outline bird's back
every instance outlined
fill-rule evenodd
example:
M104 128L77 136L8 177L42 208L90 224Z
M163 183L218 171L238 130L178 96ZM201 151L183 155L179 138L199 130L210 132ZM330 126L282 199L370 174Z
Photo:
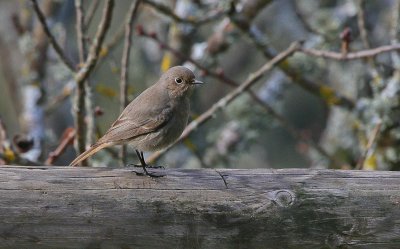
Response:
M145 137L154 137L159 129L172 119L174 119L176 106L170 99L167 91L164 90L160 84L156 83L144 91L127 106L116 121L112 125L103 137L98 140L97 144L109 142L116 144L124 143L128 142L133 143L140 141ZM149 146L141 146L146 148Z

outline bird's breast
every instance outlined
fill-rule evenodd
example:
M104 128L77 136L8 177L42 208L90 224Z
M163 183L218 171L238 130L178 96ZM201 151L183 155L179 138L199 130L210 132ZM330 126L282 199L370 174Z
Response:
M176 104L176 107L174 108L172 117L169 122L166 123L164 128L162 129L160 134L163 138L163 143L166 143L165 147L166 146L176 141L182 133L185 128L187 124L189 114L190 110L189 105L189 101L185 99L185 101L181 101L180 103Z

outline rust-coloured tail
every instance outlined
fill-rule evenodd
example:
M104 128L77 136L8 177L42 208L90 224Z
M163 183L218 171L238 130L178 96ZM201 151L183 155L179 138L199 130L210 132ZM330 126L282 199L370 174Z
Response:
M76 166L81 162L86 159L90 156L96 153L100 150L104 148L108 147L112 145L112 143L103 143L101 144L95 144L93 145L87 150L81 154L70 163L70 166Z

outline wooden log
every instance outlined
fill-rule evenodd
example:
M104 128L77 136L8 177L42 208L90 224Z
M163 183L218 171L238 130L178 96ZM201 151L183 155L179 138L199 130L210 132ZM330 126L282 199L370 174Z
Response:
M27 167L8 166L0 168L0 248L193 248L371 248L400 248L400 172L287 169L278 170L266 169L242 170L213 169L191 170L164 170L165 177L154 179L137 175L127 168L121 169L63 167Z

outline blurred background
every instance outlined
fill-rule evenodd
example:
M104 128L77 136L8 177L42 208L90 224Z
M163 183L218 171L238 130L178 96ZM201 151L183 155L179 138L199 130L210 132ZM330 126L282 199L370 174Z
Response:
M31 165L68 165L78 152L97 140L119 115L122 106L121 89L126 89L128 102L156 81L162 72L175 65L184 65L192 69L198 78L208 84L197 88L192 98L190 123L234 89L232 83L239 84L294 41L302 41L305 48L348 53L398 43L399 0L331 0L327 1L317 0L249 0L215 1L211 0L139 1L117 0L109 16L103 16L111 1L101 0L37 0L38 5L49 29L71 66L62 61L43 30L34 7L36 1L22 0L17 1L1 0L0 5L0 164ZM273 168L304 167L385 170L396 170L400 168L399 147L399 97L400 63L397 52L393 50L374 57L350 60L340 60L307 55L299 52L277 66L251 88L252 94L243 93L232 102L213 114L211 119L199 125L190 135L164 153L145 153L146 157L157 164L172 168ZM124 161L119 159L119 147L100 151L87 163L92 166L117 166L138 162L133 149L129 147ZM78 82L77 75L87 65L89 54L96 57L95 65L85 80ZM111 22L104 32L105 38L100 42L98 51L92 50L105 21ZM123 87L124 77L128 87Z

